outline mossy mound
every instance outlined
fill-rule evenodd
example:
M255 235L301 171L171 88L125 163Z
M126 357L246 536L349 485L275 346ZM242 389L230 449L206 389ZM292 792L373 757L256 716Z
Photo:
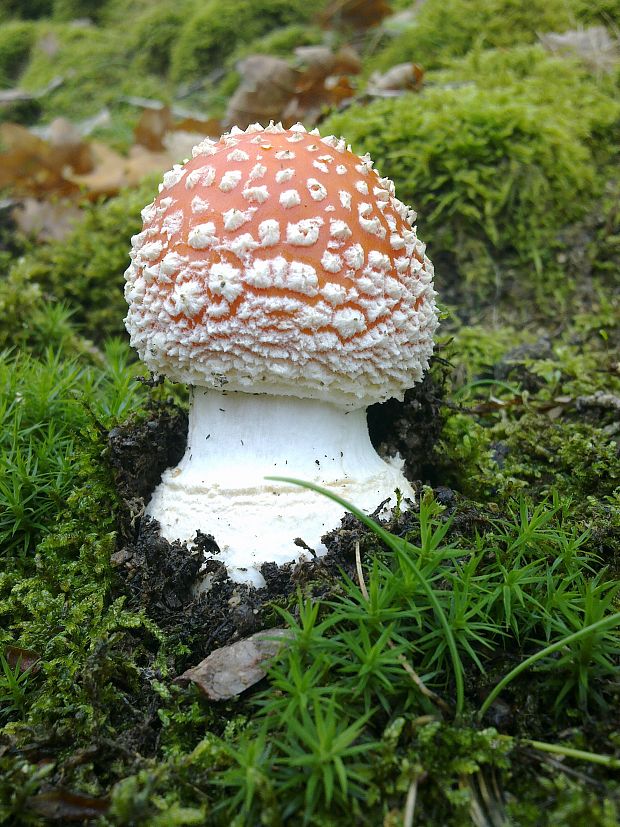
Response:
M2 343L27 339L32 330L32 312L41 299L56 303L60 302L72 308L72 323L85 331L86 336L99 343L111 335L124 335L123 319L126 312L126 305L123 296L123 273L128 265L131 236L141 229L140 211L156 188L156 183L148 178L141 188L123 193L102 205L89 207L83 220L64 240L44 245L20 258L10 270L6 281L0 289L0 317L4 317Z
M2 24L0 28L0 87L9 87L13 85L26 65L35 39L36 27L33 23L26 21L13 21Z
M161 5L156 5L138 17L133 27L131 50L134 54L134 68L138 71L149 73L164 77L168 74L170 68L172 48L181 30L190 6L188 2L175 4L173 8L169 4Z
M421 237L430 240L430 252L439 274L475 293L478 300L487 290L487 300L495 300L497 279L508 281L509 267L526 290L544 279L543 270L553 257L559 228L582 218L604 191L607 175L605 165L610 163L616 150L614 136L620 113L612 88L591 79L577 64L547 56L538 48L468 58L441 75L421 93L354 107L328 118L321 129L347 136L355 151L380 159L380 171L394 180L400 198L418 208Z
M317 6L306 3L301 0L262 0L258 3L248 3L243 0L210 0L205 4L197 7L196 11L186 22L172 50L171 77L175 83L186 83L222 67L240 43L251 41L272 30L292 24L311 20L317 12Z
M585 23L602 22L609 24L617 21L619 9L617 0L602 0L598 3L590 4L577 0L535 0L526 4L519 0L447 0L441 3L431 2L422 4L408 27L398 34L374 57L369 60L368 68L382 70L399 63L412 61L422 65L428 70L444 66L455 58L461 57L473 50L492 48L512 48L519 45L536 43L540 34L577 28Z
M156 97L161 90L156 80L137 76L130 71L130 36L126 29L98 28L91 25L54 24L40 23L38 30L38 39L31 52L31 58L20 80L20 84L26 89L35 91L42 90L54 77L62 80L59 86L41 99L42 117L46 119L62 116L75 120L92 115L105 106L116 104L124 94L139 94Z

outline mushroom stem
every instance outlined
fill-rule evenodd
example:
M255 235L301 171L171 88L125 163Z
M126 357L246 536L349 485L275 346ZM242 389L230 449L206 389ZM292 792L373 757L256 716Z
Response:
M387 463L376 454L368 434L365 408L350 410L319 400L194 388L192 394L187 451L177 467L166 470L146 512L160 522L162 535L169 540L194 541L197 529L213 535L222 553L216 557L226 564L233 579L259 586L264 582L258 568L265 561L281 563L299 558L303 552L295 542L297 537L319 554L325 551L320 537L337 526L343 514L340 505L305 489L265 480L266 475L287 474L319 484L371 512L398 488L406 498L415 494L403 475L399 459Z

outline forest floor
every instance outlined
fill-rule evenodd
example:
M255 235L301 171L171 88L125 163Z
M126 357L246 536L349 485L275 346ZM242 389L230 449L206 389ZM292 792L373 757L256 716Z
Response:
M0 824L191 825L558 825L615 827L620 821L620 585L620 142L620 5L617 0L428 0L424 2L247 0L38 0L24 4L0 0L0 586ZM203 137L271 118L342 136L395 182L398 197L418 211L418 231L434 264L441 322L430 370L404 397L368 409L370 438L381 455L401 455L418 502L386 523L347 513L326 537L327 556L297 565L263 567L266 586L257 590L231 582L207 537L195 548L164 541L143 511L164 470L180 461L187 440L187 388L169 381L153 382L127 342L123 288L130 244L162 175ZM194 670L210 653L276 627L287 645L269 646L255 685L217 700ZM196 591L206 568L212 582L207 596Z

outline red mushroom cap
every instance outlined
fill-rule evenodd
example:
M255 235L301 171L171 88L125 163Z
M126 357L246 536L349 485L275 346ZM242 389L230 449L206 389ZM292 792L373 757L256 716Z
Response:
M167 173L154 202L143 210L144 230L132 239L132 263L126 273L129 311L126 321L132 343L153 373L201 386L325 399L341 405L358 407L401 394L420 378L427 365L437 324L431 265L411 223L416 214L395 198L393 182L377 176L368 157L356 157L342 139L307 132L300 124L287 131L279 125L263 128L257 125L244 132L236 128L216 141L206 140L194 149L193 159Z

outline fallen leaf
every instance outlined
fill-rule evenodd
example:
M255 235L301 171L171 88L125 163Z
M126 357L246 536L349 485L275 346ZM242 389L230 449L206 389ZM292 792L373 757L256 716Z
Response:
M214 136L219 137L221 133L221 125L218 119L207 117L202 114L167 105L160 101L151 99L132 97L124 97L123 101L143 110L134 131L135 142L153 151L160 151L166 147L167 139L170 134L175 132L190 133L196 133L200 140L206 136Z
M68 175L69 181L83 189L91 200L103 196L110 196L115 194L122 188L137 185L147 174L156 173L162 173L170 168L172 161L167 152L152 152L138 145L132 146L127 157L119 154L102 142L94 141L90 145L94 156L94 167L91 173L83 175Z
M83 822L88 819L98 818L105 814L109 808L109 798L96 798L63 790L53 790L29 797L27 801L30 808L48 820L63 822Z
M65 178L63 172L67 162L67 154L63 147L54 147L47 141L37 136L24 127L17 124L5 123L0 125L0 140L7 149L0 155L0 188L10 188L15 194L42 195L53 193L61 195L69 195L77 192L76 186Z
M253 122L267 123L271 120L278 121L290 100L294 97L299 73L283 59L267 55L253 55L238 63L237 68L242 78L240 85L230 99L223 124L225 128L236 125L243 129Z
M388 96L406 91L417 91L421 88L424 74L422 67L417 64L411 62L396 65L392 67L384 73L373 73L370 78L367 89L368 95L381 96Z
M142 113L134 130L134 136L136 143L141 145L152 151L159 151L164 148L163 139L166 133L171 130L173 121L170 107L162 104L158 106L143 107Z
M343 74L358 74L361 70L361 60L356 51L350 46L343 47L336 52L324 46L306 46L296 48L294 52L299 64L302 73L297 83L296 89L298 93L302 92L321 82L329 76Z
M5 659L10 667L14 670L19 665L19 671L22 673L30 669L34 671L41 658L39 654L32 650L14 646L6 646L4 652Z
M26 197L15 203L12 212L12 217L18 229L26 235L34 237L39 241L61 240L69 234L78 220L82 217L82 210L73 201L66 199L50 201L42 200L31 197Z
M230 645L214 650L208 657L195 667L188 670L178 677L175 682L182 684L195 683L208 698L216 701L229 699L241 693L261 680L266 676L266 663L278 653L285 640L291 636L290 629L275 628L260 632Z
M620 59L620 49L618 39L611 36L606 28L602 26L595 26L584 29L572 30L561 33L551 33L540 35L540 41L547 50L553 53L580 57L594 72L611 72Z

